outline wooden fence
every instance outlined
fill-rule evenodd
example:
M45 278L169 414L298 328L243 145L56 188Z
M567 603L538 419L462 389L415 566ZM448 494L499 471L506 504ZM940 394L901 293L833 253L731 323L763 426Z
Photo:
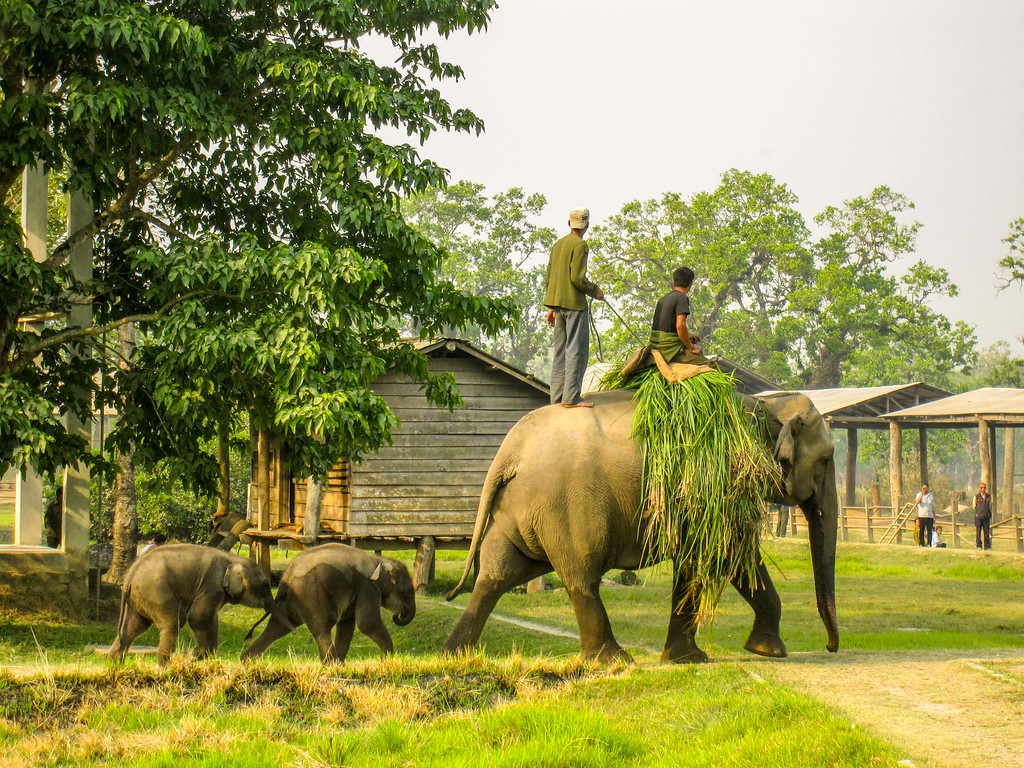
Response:
M916 516L912 505L908 504L894 514L893 508L886 506L844 506L840 508L839 535L842 541L865 541L871 543L903 543L905 535L908 542L916 544ZM935 511L935 525L943 527L942 540L949 548L975 548L975 530L972 511L965 515L948 509ZM1016 514L991 524L992 548L1008 549L1024 554L1024 517Z

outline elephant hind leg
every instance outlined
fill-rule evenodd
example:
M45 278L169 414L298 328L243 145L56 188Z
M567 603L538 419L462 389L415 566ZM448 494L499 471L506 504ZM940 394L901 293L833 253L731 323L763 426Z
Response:
M246 660L252 658L257 658L263 654L272 643L290 633L290 629L273 617L272 616L264 630L260 635L248 648L244 650L240 656L240 660ZM296 628L300 623L296 623Z
M574 608L580 633L581 652L584 658L593 659L606 663L617 661L633 662L631 655L620 646L614 637L606 609L600 597L599 579L591 583L579 584L566 583L566 589Z
M116 662L121 662L134 641L152 625L151 621L137 612L134 608L128 606L123 626L119 626L119 631L108 653L109 657Z
M554 570L549 563L526 558L503 534L492 528L481 545L479 573L467 606L449 636L443 648L443 652L452 653L474 646L478 641L487 620L501 596L511 589Z
M322 657L321 660L326 663L328 662L343 663L347 656L351 643L356 625L356 621L354 617L340 620L336 625L335 630L335 638L326 658Z

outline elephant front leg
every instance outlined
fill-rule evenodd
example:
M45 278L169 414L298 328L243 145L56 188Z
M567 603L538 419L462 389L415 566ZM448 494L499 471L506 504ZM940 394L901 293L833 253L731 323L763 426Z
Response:
M662 663L707 663L710 657L696 644L697 620L697 606L699 602L699 595L691 591L691 583L687 573L674 565L674 576L671 603L671 610L667 638L661 659Z
M755 583L751 583L749 579L738 579L733 581L733 585L754 611L755 618L751 632L745 645L745 649L758 655L777 658L786 657L787 651L780 635L781 601L763 561L759 559Z
M349 651L355 628L356 622L354 617L340 620L336 625L334 641L328 653L328 657L321 660L325 662L335 662L340 663L344 662Z
M379 647L382 657L393 653L394 648L392 639L381 618L378 598L375 610L370 606L357 606L356 624L360 632L367 636Z
M632 662L632 656L618 644L614 637L606 609L599 596L599 581L578 586L566 585L566 589L574 608L580 633L581 652L584 658L597 660L604 663L616 661Z
M188 617L188 622L196 641L195 657L199 659L206 658L217 651L219 644L219 624L218 615L221 605L220 601L202 600L197 600L190 611Z

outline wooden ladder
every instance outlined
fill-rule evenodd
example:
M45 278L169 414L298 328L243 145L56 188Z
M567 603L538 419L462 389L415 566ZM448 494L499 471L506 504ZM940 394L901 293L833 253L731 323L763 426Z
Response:
M916 504L908 502L901 509L892 522L882 535L878 543L890 543L895 540L896 536L902 529L903 525L909 517L912 511L916 508Z

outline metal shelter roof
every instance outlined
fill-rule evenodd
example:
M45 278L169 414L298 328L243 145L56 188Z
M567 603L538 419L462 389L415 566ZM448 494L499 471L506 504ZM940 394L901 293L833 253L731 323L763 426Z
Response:
M892 412L886 416L904 427L963 428L977 425L979 419L984 419L993 427L1024 426L1024 389L1006 388L984 388Z
M910 384L809 390L797 390L810 398L815 407L833 428L861 428L888 429L889 422L886 416L893 411L947 398L951 394L940 388L920 382Z

